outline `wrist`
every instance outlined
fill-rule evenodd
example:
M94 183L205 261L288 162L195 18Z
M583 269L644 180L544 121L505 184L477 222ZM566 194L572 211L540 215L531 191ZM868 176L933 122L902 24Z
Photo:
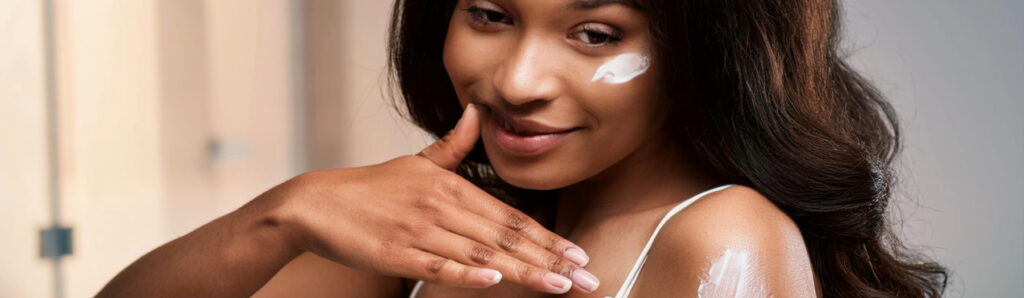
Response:
M296 229L293 221L288 214L284 214L283 210L274 210L272 211L259 214L248 220L244 225L245 228L251 236L252 242L256 247L273 250L277 256L289 260L293 259L305 251L305 245Z
M289 188L285 185L280 185L258 197L248 204L231 214L234 224L235 235L245 235L245 245L258 248L266 252L270 252L275 258L281 258L289 261L304 252L305 248L296 223L296 216L287 205L288 191L281 188Z

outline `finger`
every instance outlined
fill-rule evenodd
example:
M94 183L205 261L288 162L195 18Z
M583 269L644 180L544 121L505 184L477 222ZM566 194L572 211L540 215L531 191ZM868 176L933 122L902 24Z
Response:
M522 212L508 205L467 181L461 179L462 183L450 188L452 194L459 202L459 206L480 216L518 233L532 242L557 255L562 256L580 266L586 266L589 262L589 257L582 248L552 232Z
M440 256L430 252L415 248L410 248L405 252L412 265L412 272L407 272L404 276L434 283L447 285L464 288L482 288L491 286L501 281L503 277L501 272L493 269L468 266L455 260Z
M514 258L483 244L453 233L439 229L441 231L422 238L415 246L419 249L452 259L461 263L493 268L503 273L503 280L513 282L534 290L555 294L562 294L568 292L572 286L572 281L563 276Z
M442 138L421 151L417 154L424 157L441 167L453 171L458 165L473 148L480 134L479 119L479 112L475 105L471 103L466 107L462 116L458 122L455 128Z
M451 232L483 245L500 253L535 266L570 278L576 286L587 292L593 292L600 285L598 278L572 261L561 255L557 255L549 250L526 238L519 233L488 219L453 205L445 209L457 209L455 210L442 210L438 225ZM465 251L472 251L474 256L478 254L479 248L475 247L464 247ZM497 269L501 270L502 266L494 265Z

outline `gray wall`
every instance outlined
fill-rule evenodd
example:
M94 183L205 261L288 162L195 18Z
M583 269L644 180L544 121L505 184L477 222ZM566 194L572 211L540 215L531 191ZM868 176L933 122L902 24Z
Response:
M906 143L902 166L899 210L903 216L902 234L909 244L921 247L953 271L950 297L1019 297L1024 294L1024 164L1024 98L1021 94L1024 83L1024 1L1001 1L921 0L915 1L846 1L847 32L846 41L854 65L877 83L893 102L902 118Z

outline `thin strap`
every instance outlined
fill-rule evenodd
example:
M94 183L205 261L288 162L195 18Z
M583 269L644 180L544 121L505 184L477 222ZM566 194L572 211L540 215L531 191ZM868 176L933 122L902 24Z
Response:
M422 280L418 280L415 285L410 294L409 298L416 298L423 284L423 282Z
M727 184L703 192L695 196L680 203L673 208L665 215L657 226L641 253L622 286L614 298L626 298L631 291L635 283L641 269L647 259L649 251L655 239L659 232L669 219L677 213L707 194L715 192L733 185L734 184Z

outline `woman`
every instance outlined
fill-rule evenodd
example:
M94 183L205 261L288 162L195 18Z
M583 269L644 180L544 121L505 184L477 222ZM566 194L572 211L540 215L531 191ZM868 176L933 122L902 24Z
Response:
M391 65L410 119L442 139L419 154L374 166L307 173L270 190L242 208L148 254L117 276L100 296L143 294L283 295L346 294L371 297L407 295L419 297L526 297L559 294L583 297L678 297L940 296L945 286L945 269L910 254L889 231L885 217L893 183L892 163L899 150L899 129L891 107L874 88L847 66L838 52L839 6L836 1L788 0L479 0L441 1L405 0L396 2L391 37Z

